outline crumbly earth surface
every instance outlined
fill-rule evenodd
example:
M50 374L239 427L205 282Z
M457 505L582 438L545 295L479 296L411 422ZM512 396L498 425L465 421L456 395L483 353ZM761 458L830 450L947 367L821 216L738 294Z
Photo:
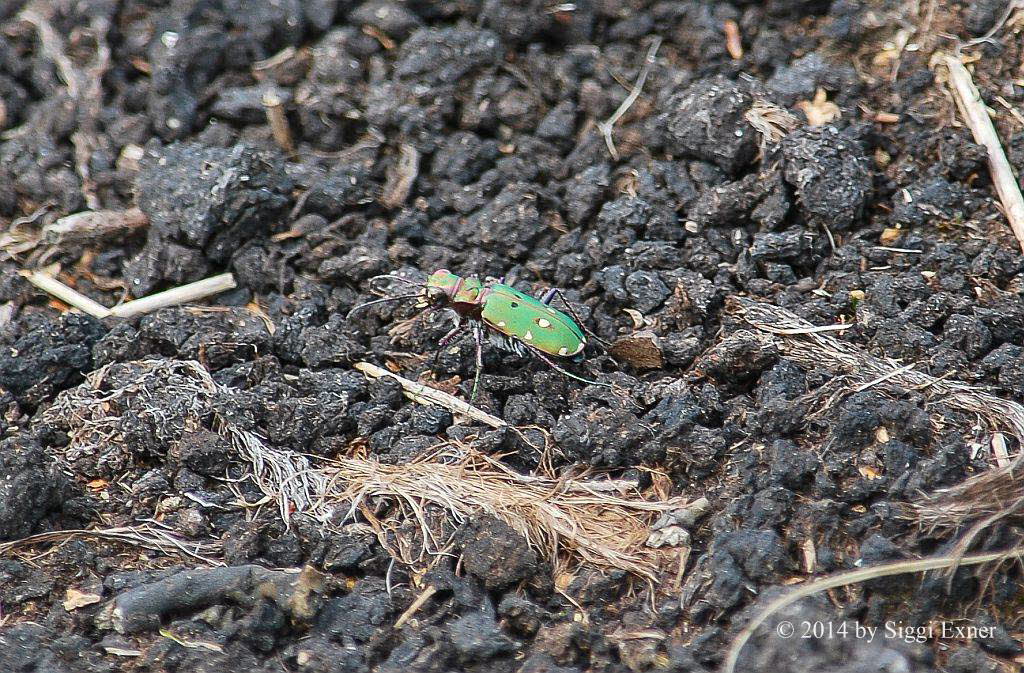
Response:
M850 326L825 333L861 357L976 386L1005 401L1024 397L1024 259L999 207L983 150L959 121L939 55L961 48L1015 170L1024 170L1023 12L1004 0L959 3L838 0L699 1L395 0L0 2L0 544L54 532L0 554L0 671L47 673L165 672L699 672L717 670L733 637L758 608L790 586L841 570L949 552L964 530L920 527L913 505L1019 451L1011 432L994 444L979 414L946 404L938 386L858 379L862 366L792 349L809 335L766 335L744 320L737 297L781 308L815 326ZM507 522L482 515L462 521L447 555L410 566L394 561L380 539L416 538L417 530L374 528L397 513L381 500L327 526L297 514L288 526L245 473L225 423L317 460L355 455L401 466L446 442L497 456L520 475L598 470L656 497L708 498L707 513L676 527L677 562L654 585L568 557L555 566ZM878 579L807 599L776 614L745 648L738 671L1017 671L1022 597L1017 564ZM572 372L613 389L568 380L539 361L488 346L476 406L530 432L497 431L408 400L394 381L368 380L351 365L369 361L468 399L476 353L468 339L433 354L450 321L395 303L347 311L372 297L367 279L399 269L412 277L439 269L505 280L534 295L557 285L596 339ZM179 306L128 319L87 317L34 287L17 271L42 267L104 306L231 271L239 285L201 309ZM72 212L140 208L149 224L103 236L62 237L50 226ZM174 361L198 361L217 385L201 401L185 379L144 377L151 368ZM102 367L93 404L79 414L116 419L88 438L65 401ZM1007 515L974 536L970 551L999 550L1020 543L1020 522ZM123 528L154 530L180 542L155 549L127 538L75 536L60 531ZM938 632L941 624L985 626L984 636ZM644 74L643 90L622 114L614 114ZM857 623L882 629L875 640L854 636ZM543 461L530 437L550 442Z

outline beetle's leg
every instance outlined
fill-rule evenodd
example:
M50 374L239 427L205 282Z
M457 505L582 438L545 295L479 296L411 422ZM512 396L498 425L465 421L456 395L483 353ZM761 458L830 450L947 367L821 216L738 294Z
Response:
M613 387L610 383L599 382L583 378L569 372L561 367L544 353L536 348L530 347L530 350L552 368L569 378L588 384L611 388Z
M431 371L436 370L437 363L440 355L443 349L459 337L463 329L463 324L456 316L456 325L438 341L431 367Z
M547 290L539 299L540 302L546 305L549 304L556 294L560 294L559 290L553 287ZM563 300L564 303L564 297Z
M479 384L483 367L483 358L482 356L484 336L483 331L479 324L473 324L473 335L475 343L476 354L476 369L473 386L471 391L470 400L471 405L475 399Z

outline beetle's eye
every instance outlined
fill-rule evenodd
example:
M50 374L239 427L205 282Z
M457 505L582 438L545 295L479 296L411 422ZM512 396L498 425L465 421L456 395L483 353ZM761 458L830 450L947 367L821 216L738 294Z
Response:
M427 289L427 299L430 303L432 305L436 306L442 304L447 299L447 294L443 289L435 287L431 287Z

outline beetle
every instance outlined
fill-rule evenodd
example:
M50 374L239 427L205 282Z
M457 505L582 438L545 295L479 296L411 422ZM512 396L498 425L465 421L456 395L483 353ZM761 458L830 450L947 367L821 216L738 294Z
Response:
M498 346L522 356L529 354L536 356L567 377L594 385L610 386L580 377L563 369L553 358L565 358L575 362L582 361L587 339L581 327L572 317L549 305L554 297L562 294L555 288L551 288L540 297L536 298L519 291L499 280L460 276L446 269L440 269L430 274L423 284L395 275L388 274L370 279L371 284L380 279L396 280L421 287L416 293L384 298L358 305L349 312L348 316L367 306L383 302L416 299L418 309L450 309L456 317L456 325L438 341L438 352L463 334L467 325L471 328L476 348L476 370L470 400L475 398L483 366L482 354L485 335Z

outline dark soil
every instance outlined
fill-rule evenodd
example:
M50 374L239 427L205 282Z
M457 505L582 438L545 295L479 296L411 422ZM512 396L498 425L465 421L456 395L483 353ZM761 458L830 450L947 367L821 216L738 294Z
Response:
M1002 26L1008 0L962 3L835 0L745 2L339 0L0 3L0 543L73 529L156 526L196 545L221 568L166 544L161 551L113 539L65 535L13 548L0 559L0 672L95 673L118 671L477 672L715 671L745 620L787 586L842 570L950 551L958 531L920 531L906 505L991 467L989 438L970 414L944 413L927 390L843 386L832 363L799 363L759 341L728 307L735 296L783 307L815 325L857 324L831 335L868 353L1019 401L1024 393L1024 258L1002 215L981 149L962 125L932 55L996 30L963 48L1015 169L1024 170L1021 78L1020 9ZM450 554L411 568L392 560L366 511L328 527L297 514L288 525L242 472L223 422L257 434L271 446L327 459L359 454L400 466L447 440L498 456L518 472L595 470L637 481L648 497L708 498L709 515L678 526L690 555L653 588L623 572L552 560L504 522L481 514L456 533ZM746 648L739 671L1011 671L1021 659L1020 568L1005 566L881 579L803 601L774 616ZM590 331L614 346L610 355L592 339L583 362L564 366L611 389L566 378L541 362L488 346L477 406L535 434L495 431L405 398L394 380L369 381L351 365L366 360L468 399L476 354L468 338L433 355L450 322L393 302L344 316L372 297L367 279L393 271L421 275L444 267L465 276L504 277L531 295L557 285ZM50 413L61 394L104 365L103 392L134 384L147 361L197 360L220 386L204 416L176 379L141 386L106 440L83 452L73 424ZM105 306L229 271L239 286L199 307L170 308L132 319L86 317L32 286L18 270L57 266L59 279ZM69 213L139 207L150 224L134 235L53 246L42 229ZM988 626L988 636L854 637L854 626L918 628L943 624ZM641 94L613 128L614 156L598 128L626 98L655 36L663 40ZM977 536L971 550L1003 549L1022 541L1020 521L1006 517ZM277 97L294 153L268 120L267 92ZM522 437L554 440L545 462ZM737 26L743 54L727 48L725 23ZM803 639L805 624L848 631ZM427 585L437 592L395 627ZM809 125L829 103L832 121ZM777 637L788 619L797 637Z

